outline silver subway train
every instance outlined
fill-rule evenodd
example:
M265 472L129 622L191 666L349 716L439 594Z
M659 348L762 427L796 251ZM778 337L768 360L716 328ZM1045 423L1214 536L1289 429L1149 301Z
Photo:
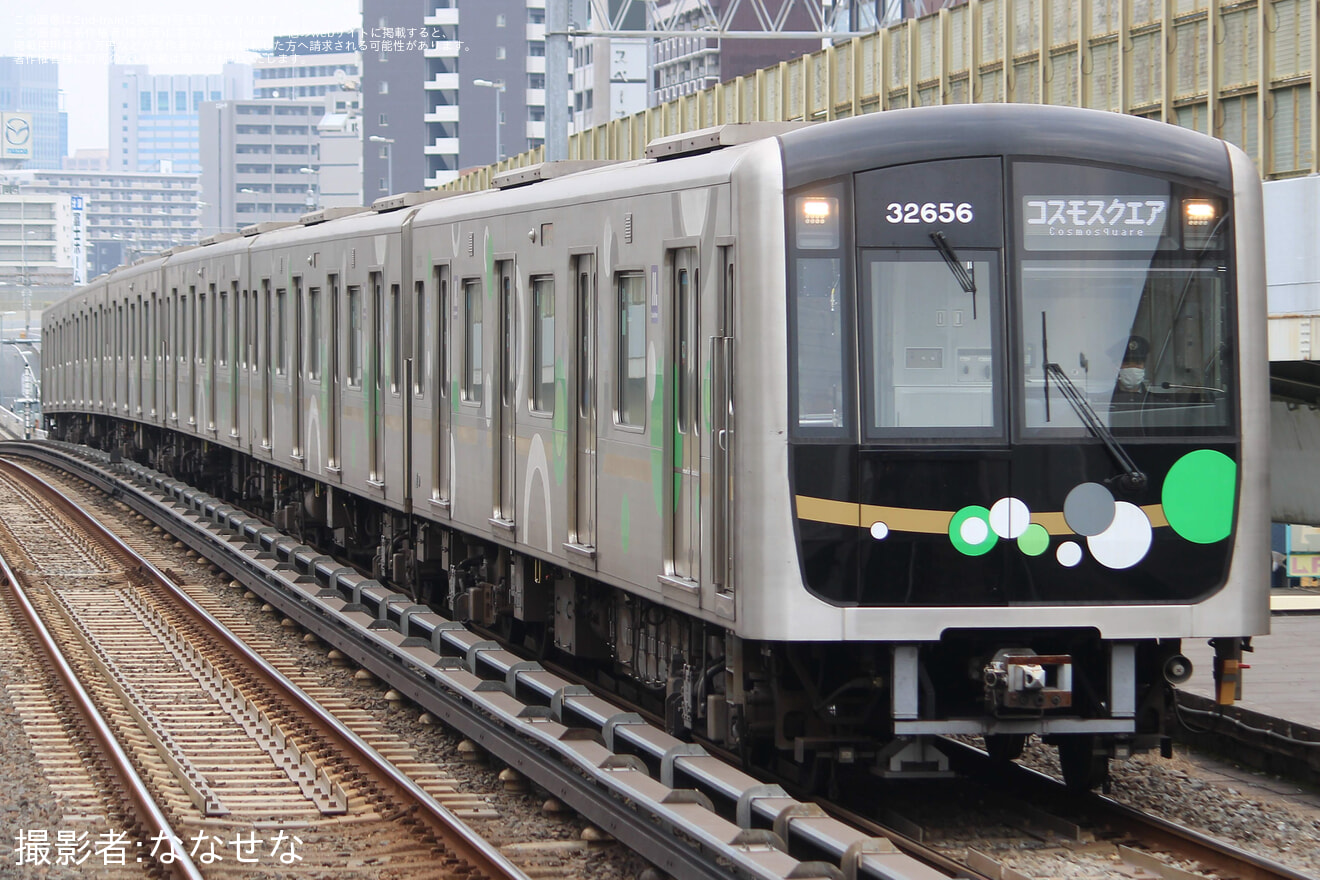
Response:
M808 126L728 126L651 144L646 159L614 164L561 163L513 172L489 192L395 196L369 209L333 209L137 261L98 279L44 314L43 407L51 436L110 449L206 488L360 564L417 599L583 669L664 716L666 723L815 779L853 763L882 776L944 772L939 735L982 734L992 753L1011 759L1032 733L1058 745L1066 777L1082 789L1103 782L1110 757L1161 744L1171 688L1189 673L1181 639L1213 639L1221 699L1233 699L1243 647L1266 629L1266 356L1260 184L1250 159L1229 144L1176 127L1110 113L1023 104L909 109Z

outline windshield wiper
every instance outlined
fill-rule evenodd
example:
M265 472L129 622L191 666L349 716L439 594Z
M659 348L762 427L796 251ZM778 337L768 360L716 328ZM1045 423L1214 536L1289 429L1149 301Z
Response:
M966 265L959 261L952 247L948 242L942 232L937 231L930 234L931 238L940 254L964 292L972 295L973 319L977 318L976 286L973 276Z
M1101 419L1084 395L1057 363L1046 363L1044 367L1046 376L1054 375L1062 393L1089 431L1103 443L1110 454L1125 472L1117 477L1124 489L1131 492L1138 492L1145 488L1148 479Z

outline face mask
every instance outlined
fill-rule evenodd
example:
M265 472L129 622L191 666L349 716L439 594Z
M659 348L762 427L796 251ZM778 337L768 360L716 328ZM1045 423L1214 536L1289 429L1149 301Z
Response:
M1144 368L1138 367L1121 368L1118 373L1117 382L1120 390L1131 392L1140 390L1145 383L1146 375Z

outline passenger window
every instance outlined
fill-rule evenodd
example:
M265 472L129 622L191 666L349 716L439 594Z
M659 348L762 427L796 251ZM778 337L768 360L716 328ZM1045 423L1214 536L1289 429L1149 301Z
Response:
M482 339L483 305L480 279L464 279L463 286L465 323L464 328L464 367L462 381L462 395L464 400L471 403L480 403L482 399Z
M221 291L219 301L217 326L216 349L216 362L223 367L228 361L229 324L228 320L229 298L227 293Z
M452 391L448 386L449 381L450 325L448 310L450 301L448 294L449 269L442 266L434 269L437 297L435 316L436 350L436 362L435 369L437 377L438 392L437 397L441 399L448 397Z
M207 359L208 338L207 329L208 303L213 301L213 296L209 301L206 292L199 295L197 315L197 336L196 357L199 364L205 364Z
M240 329L240 333L246 333L250 334L238 345L241 368L247 369L250 358L250 349L251 343L249 311L249 296L248 291L244 290L241 295L241 301L240 313L237 319L237 325Z
M188 295L181 296L179 302L179 319L181 323L182 337L183 341L179 352L180 362L185 364L191 356L194 349L193 340L194 329L189 317L188 301L191 295L195 293L195 287L190 285Z
M348 311L348 346L347 379L348 385L357 387L361 385L361 347L362 343L361 332L361 290L359 286L349 285L347 289L348 299L347 305Z
M276 346L275 371L277 375L284 375L286 368L286 342L285 338L286 330L287 289L277 288L276 295L276 321L275 328Z
M427 362L425 344L426 312L426 301L424 282L418 280L415 284L415 313L413 317L415 336L413 358L414 369L413 384L413 393L419 397L423 397L425 392L424 372Z
M209 359L213 361L219 361L221 357L221 350L222 338L219 334L220 324L218 317L220 302L220 297L215 284L209 284L210 295L209 300L211 312L207 313L208 326L213 330L214 336L204 336L202 344L204 359Z
M320 327L320 288L309 287L307 297L308 326L307 331L307 372L309 380L315 381L320 379L321 370L320 359L321 334Z
M383 363L382 358L384 326L383 321L383 295L379 274L373 273L371 277L372 305L372 313L370 327L366 338L367 344L371 345L372 369L372 383L379 392L383 387Z
M640 427L646 424L646 289L645 276L639 272L617 276L616 285L619 335L617 371L619 378L618 420L620 424Z
M554 412L555 398L555 301L554 280L551 276L532 279L534 320L531 361L535 374L532 379L532 411L549 414Z
M398 284L392 284L390 301L391 319L391 355L390 362L391 374L390 388L393 393L398 394L402 386L402 316L400 288Z

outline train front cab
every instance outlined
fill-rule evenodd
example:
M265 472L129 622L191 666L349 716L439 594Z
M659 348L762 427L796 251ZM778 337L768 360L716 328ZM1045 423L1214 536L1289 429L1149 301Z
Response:
M1243 636L1264 630L1259 567L1263 436L1241 401L1266 398L1256 358L1259 302L1242 303L1240 277L1259 268L1234 250L1237 223L1247 239L1258 235L1258 202L1235 217L1234 172L1251 166L1218 141L1109 114L1045 114L1036 110L952 118L952 128L895 140L918 149L896 149L863 170L788 189L791 475L803 583L809 594L852 615L851 636L870 645L837 673L841 685L859 657L880 654L891 745L876 769L883 774L943 766L925 736L981 733L993 750L1014 757L1029 733L1059 744L1066 776L1081 788L1101 782L1108 757L1159 744L1169 688L1181 676L1180 637L1217 638L1222 667L1232 673ZM979 155L957 155L955 144L976 142Z

